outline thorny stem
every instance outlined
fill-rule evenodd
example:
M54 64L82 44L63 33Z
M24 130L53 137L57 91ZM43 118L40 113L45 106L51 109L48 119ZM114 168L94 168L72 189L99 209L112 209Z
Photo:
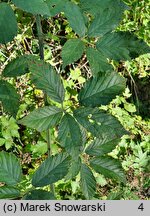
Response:
M36 18L36 23L38 36L39 46L39 51L40 59L43 60L44 60L44 40L41 22L41 18L40 15L37 15ZM48 153L48 157L52 156L51 155L51 142L50 131L49 128L46 132L47 142ZM53 184L52 184L50 184L50 189L54 196L55 193L54 186ZM45 105L47 105L47 96L48 95L44 94Z

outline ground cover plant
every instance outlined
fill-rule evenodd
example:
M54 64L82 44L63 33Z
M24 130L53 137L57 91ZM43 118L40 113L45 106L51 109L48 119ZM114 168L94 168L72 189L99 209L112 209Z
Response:
M95 4L90 0L71 1L67 0L38 0L34 1L24 0L13 0L11 1L1 1L0 6L0 42L2 46L2 53L6 52L11 43L15 44L14 40L21 41L21 50L17 50L3 65L0 82L0 96L2 111L0 144L1 148L0 157L0 198L45 199L75 199L79 198L86 199L98 198L99 185L105 185L107 178L111 186L115 182L119 188L108 195L107 199L118 199L122 197L122 191L128 199L128 188L121 190L127 182L126 172L131 164L133 169L141 170L148 165L148 148L149 138L142 130L140 135L145 137L145 143L137 145L128 141L129 137L140 132L134 124L139 120L137 116L132 119L128 112L135 113L136 107L127 101L131 96L126 84L126 79L117 69L116 65L126 63L130 64L133 60L141 55L148 53L150 49L146 42L134 34L119 26L126 12L130 9L126 3L120 0L115 1L111 0L95 0ZM134 150L133 161L135 157L137 163L130 164L131 160L127 156L128 144ZM121 154L126 155L126 160L121 164ZM59 194L63 187L67 196ZM22 165L17 158L18 153L22 158ZM146 124L141 126L143 130L147 128ZM74 192L74 197L70 192L70 187ZM34 160L29 168L27 164ZM147 176L145 184L149 185ZM133 199L138 197L130 195ZM27 153L32 152L32 157ZM120 108L123 103L124 109Z

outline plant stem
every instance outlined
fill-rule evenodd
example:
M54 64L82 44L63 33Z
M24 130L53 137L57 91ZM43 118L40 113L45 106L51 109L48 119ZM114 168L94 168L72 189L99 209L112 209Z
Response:
M41 22L41 18L40 15L37 15L36 18L36 23L38 36L39 46L39 51L40 59L43 60L44 60L44 40ZM47 143L48 153L48 157L52 156L51 155L51 140L50 135L50 131L49 128L46 132L47 138ZM50 189L54 196L55 192L54 190L54 186L52 183L50 186ZM45 105L47 105L47 97L46 93L44 93L44 97Z

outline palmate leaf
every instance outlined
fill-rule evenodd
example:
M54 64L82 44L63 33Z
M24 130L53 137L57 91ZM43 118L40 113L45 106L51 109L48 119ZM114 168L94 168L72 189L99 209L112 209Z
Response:
M105 34L115 29L118 25L121 20L123 14L121 10L117 10L120 8L116 7L110 7L103 10L100 10L100 11L96 16L92 22L89 28L88 32L88 36L91 37L96 37L100 36L101 37Z
M65 43L65 44L62 49L62 55L63 63L63 67L64 67L69 64L74 63L72 62L76 61L81 58L82 55L84 51L84 43L79 39L71 39L69 40Z
M53 194L47 191L42 190L38 189L40 190L33 190L29 192L29 193L24 196L26 197L23 197L23 200L55 200L55 198Z
M81 37L83 37L85 35L87 28L86 30L85 19L83 15L79 6L71 2L67 2L65 5L64 11L65 15L69 22L69 24L71 27L75 32L76 33Z
M3 182L8 185L11 186L15 185L20 182L22 174L21 167L19 162L17 158L11 153L7 153L3 151L1 152L0 153L0 182Z
M40 166L34 174L32 180L32 185L36 187L42 187L47 185L50 184L54 183L63 178L67 173L69 168L70 162L70 157L68 157L68 155L64 153L60 153L58 154L50 157L45 160Z
M59 128L58 137L59 142L60 140L60 145L65 148L67 152L73 156L73 157L79 155L81 147L82 147L82 137L79 125L78 124L73 117L69 114L65 114L61 121Z
M86 153L92 156L102 156L110 152L114 149L115 149L116 145L120 142L120 138L119 138L113 133L109 130L109 134L107 133L101 134L103 135L99 138L94 139L90 145L86 148Z
M54 70L50 64L44 62L39 60L40 61L32 61L29 68L31 72L31 79L36 86L38 88L42 90L47 93L48 96L53 100L59 103L62 103L64 99L65 93L64 87L59 74Z
M89 79L85 84L84 86L80 91L78 96L79 102L80 104L85 106L94 107L107 104L118 95L122 93L125 89L125 83L126 85L125 79L115 72L110 72L112 73L103 73L99 74L93 78Z
M80 173L81 177L80 181L81 189L82 192L86 198L87 199L89 200L92 199L96 191L96 180L92 172L88 166L84 164L81 165L81 169Z
M62 109L58 108L54 106L44 106L46 107L39 108L30 113L30 114L22 119L23 120L18 121L18 123L28 126L28 127L33 128L41 132L57 125L61 118L63 113Z
M11 186L3 186L1 187L0 188L0 199L9 199L18 198L20 196L20 192L19 189Z
M83 108L79 108L74 111L74 115L77 121L88 131L92 133L92 135L98 138L103 138L103 135L109 136L110 133L114 134L114 137L119 138L123 135L127 133L120 123L116 118L109 114L97 108L87 108L81 107Z
M100 13L98 12L101 10L103 10L107 8L112 8L114 10L116 8L118 8L119 9L118 14L124 10L128 8L124 3L122 0L94 0L95 1L91 0L80 0L80 3L82 10L95 16Z
M17 113L19 106L19 95L17 93L15 88L10 84L6 81L4 80L0 80L0 101L1 101L5 111L9 113L15 117Z
M19 8L27 12L31 13L35 15L39 14L42 15L51 15L48 7L45 1L43 0L31 0L33 1L29 0L12 0L13 3Z
M126 60L131 60L131 59L139 56L140 55L150 52L150 47L143 41L139 39L134 35L129 33L130 32L114 32L110 34L107 34L100 39L98 41L96 44L97 49L105 56L110 59L117 60L115 61Z
M86 49L86 55L90 65L90 67L92 71L93 76L98 76L96 75L100 72L109 72L113 70L113 69L112 65L108 63L107 58L102 55L99 51L93 48L90 47Z
M0 44L3 43L1 44L6 44L8 42L12 41L13 39L17 34L17 28L18 30L16 18L14 13L12 9L8 4L4 3L0 3Z
M110 178L115 179L124 183L126 182L125 174L124 173L120 162L119 161L108 156L102 156L100 157L95 157L95 158L90 160L90 166L97 172L104 175L106 177Z
M37 59L37 56L31 55L24 55L20 56L13 60L9 63L7 65L3 71L2 74L5 77L15 77L19 76L24 75L24 74L29 72L29 66L31 62Z

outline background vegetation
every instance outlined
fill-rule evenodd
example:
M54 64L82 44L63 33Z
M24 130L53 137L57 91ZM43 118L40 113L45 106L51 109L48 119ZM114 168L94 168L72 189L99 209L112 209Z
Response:
M95 173L97 184L97 192L95 198L102 199L148 199L150 196L150 121L150 77L149 66L150 54L146 54L141 56L134 60L123 63L113 63L117 71L127 78L127 87L122 97L118 96L107 106L103 106L102 109L109 110L112 114L118 118L126 129L131 132L130 135L124 135L120 143L110 154L115 158L120 160L127 176L127 183L125 187L121 183L117 184L113 181L109 180L102 175ZM5 150L8 152L12 152L20 158L23 167L24 179L20 184L22 193L31 187L30 180L34 171L39 165L42 160L46 158L47 146L45 133L41 134L34 130L24 126L18 125L15 119L7 115L0 105L0 150ZM12 59L23 54L38 54L39 52L37 35L34 18L30 15L18 9L14 8L19 26L19 33L12 42L7 44L7 46L0 45L0 70L1 72ZM44 46L45 60L53 65L59 73L61 65L60 51L67 39L74 37L74 32L69 26L65 17L61 14L51 19L43 20L42 24L46 42ZM131 9L124 13L124 18L118 29L123 31L128 30L135 33L141 39L150 44L149 18L150 4L149 0L124 0ZM77 99L77 92L83 84L86 78L92 76L87 59L83 56L81 60L65 68L62 72L63 79L65 77L64 85L68 93L65 103L66 106L72 105ZM10 83L14 85L21 96L21 102L19 110L17 114L17 119L21 118L36 107L42 106L44 102L42 91L36 90L34 85L30 83L28 75L25 75L20 78L7 79ZM59 181L56 185L56 195L58 199L84 199L79 187L79 177L75 180L69 181ZM57 136L57 130L51 129L50 133L52 141L52 153L56 154L59 150L55 137Z

